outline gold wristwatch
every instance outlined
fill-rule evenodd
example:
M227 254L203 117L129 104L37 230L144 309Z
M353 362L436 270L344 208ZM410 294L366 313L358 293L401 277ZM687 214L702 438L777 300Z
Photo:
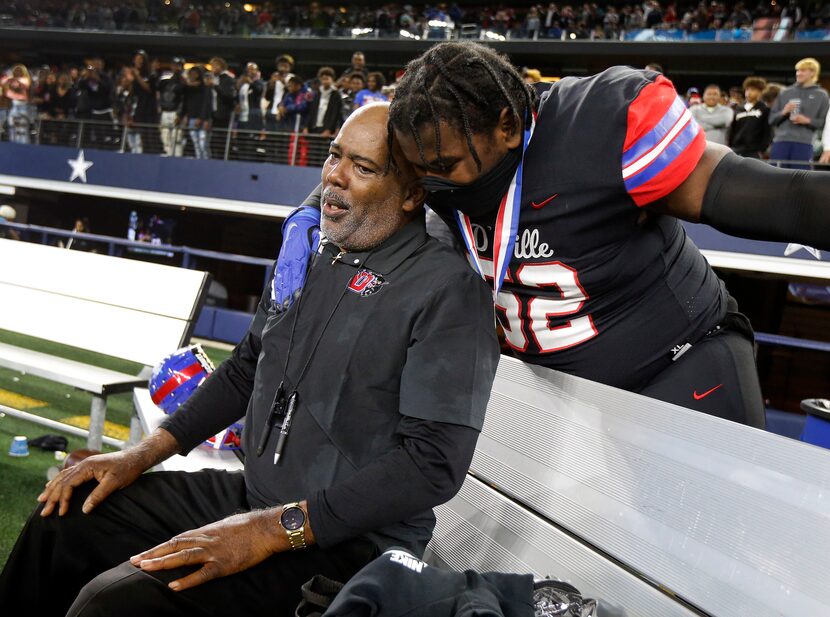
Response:
M303 549L307 547L304 527L306 520L306 514L297 502L284 505L279 519L279 523L286 533L292 550Z

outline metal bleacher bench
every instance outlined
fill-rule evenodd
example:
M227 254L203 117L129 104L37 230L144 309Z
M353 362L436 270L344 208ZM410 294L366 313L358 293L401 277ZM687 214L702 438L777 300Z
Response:
M456 569L494 570L549 575L570 581L587 596L597 597L629 616L681 616L752 617L830 615L830 451L512 359L502 358L471 470L458 496L437 510L437 523L427 560Z
M11 240L0 240L0 327L6 330L130 361L149 367L189 341L193 325L206 292L209 275L203 272ZM92 394L88 448L101 449L102 442L123 446L123 442L103 436L108 395L128 391L147 382L146 377L118 372L0 342L0 365L81 389ZM2 406L5 413L78 434L78 429L61 428L61 424L33 414ZM141 433L137 418L131 421L130 442L137 441Z

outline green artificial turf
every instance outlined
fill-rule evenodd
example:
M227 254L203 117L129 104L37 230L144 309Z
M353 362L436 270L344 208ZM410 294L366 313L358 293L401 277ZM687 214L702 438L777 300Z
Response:
M85 448L85 438L71 436L46 427L3 415L0 419L0 568L4 564L26 519L35 506L35 499L45 484L48 467L61 464L55 461L53 453L31 448L29 457L15 459L7 454L14 435L25 435L30 439L46 434L63 434L69 441L69 450ZM0 368L0 390L28 397L45 404L24 411L57 420L75 416L88 416L91 402L91 394L67 386L12 370ZM138 364L6 331L0 329L0 342L11 344L136 375L142 367ZM108 396L107 420L127 427L132 411L132 393ZM230 355L230 351L205 345L205 351L217 367Z
M17 435L25 435L31 438L50 433L57 434L44 427L6 416L0 419L0 497L0 564L4 564L20 531L36 505L36 498L47 481L46 474L49 467L62 465L54 457L54 453L31 447L29 457L14 458L7 454L13 437ZM64 434L68 439L70 451L85 447L85 439Z

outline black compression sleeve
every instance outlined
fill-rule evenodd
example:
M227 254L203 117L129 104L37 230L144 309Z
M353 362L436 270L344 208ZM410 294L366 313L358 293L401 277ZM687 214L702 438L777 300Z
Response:
M752 239L798 243L825 250L830 249L830 172L781 169L755 159L744 158L730 152L722 159L713 172L703 200L701 221L729 234Z
M257 309L254 320L246 336L234 350L231 357L224 362L202 383L176 412L165 419L161 426L175 437L181 448L179 453L185 455L200 443L245 415L252 390L261 346L260 333L265 322L270 301L270 286L266 286Z
M401 521L448 501L458 492L471 462L479 432L469 427L402 416L397 431L403 442L399 446L357 472L349 479L310 496L308 500L310 524L318 544L325 548L367 532Z
M173 435L181 447L180 454L185 455L203 441L238 420L245 415L251 394L260 346L258 338L249 332L244 339L235 349L231 358L220 365L176 412L165 419L161 426Z

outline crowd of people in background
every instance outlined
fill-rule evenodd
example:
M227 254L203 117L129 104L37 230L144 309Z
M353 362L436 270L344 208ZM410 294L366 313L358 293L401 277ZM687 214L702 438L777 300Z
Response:
M708 141L729 146L738 154L748 157L769 159L789 166L804 165L818 156L821 163L830 163L830 96L818 83L821 69L819 62L813 58L804 58L795 65L795 83L788 87L783 84L772 82L758 76L747 77L741 85L723 89L717 84L709 84L702 91L698 88L690 88L686 94L686 102L692 116L705 132Z
M330 36L351 36L353 30L384 36L443 36L447 28L460 30L462 25L514 38L565 38L576 39L617 38L624 32L647 28L683 30L690 33L711 30L748 28L759 18L786 19L790 31L830 28L830 5L819 0L747 1L725 2L721 1L677 2L653 0L624 3L550 3L513 7L500 4L473 7L442 3L417 5L392 3L374 6L346 3L342 4L263 2L242 2L238 0L87 0L83 2L56 0L1 0L0 5L0 23L38 27L123 31L179 32L184 34ZM444 24L430 32L430 24Z
M72 142L65 134L71 121L86 121L90 125L88 138L95 147L141 153L162 153L168 156L183 156L186 146L195 158L224 158L228 147L248 158L304 164L321 163L328 142L321 139L322 152L310 153L307 141L282 141L287 147L275 148L275 134L334 136L345 119L356 109L374 101L389 101L394 94L394 84L387 85L384 73L368 70L363 52L353 53L350 66L339 75L330 67L321 67L310 78L296 74L294 58L288 54L278 55L268 76L255 62L249 62L234 73L222 57L214 57L205 63L191 63L178 56L168 60L152 59L140 49L127 66L109 68L102 58L91 58L85 66L55 67L43 66L31 71L21 63L8 68L0 78L0 129L5 140L29 144L34 127L40 125L40 143Z
M348 67L338 74L332 67L322 66L311 76L300 76L295 70L295 60L290 54L279 54L270 70L251 62L232 68L219 56L205 63L187 62L182 58L156 59L139 49L127 65L108 67L103 58L91 58L85 66L41 67L31 71L21 63L10 67L0 77L0 130L5 140L29 144L33 129L38 126L40 143L74 145L79 120L89 125L84 143L95 148L200 158L233 158L305 165L321 165L327 154L328 142L352 111L371 102L392 100L400 71L388 81L383 72L369 70L364 53L355 51ZM737 154L780 161L811 161L817 151L823 163L830 163L830 151L824 156L820 142L830 146L830 136L824 131L829 104L827 92L817 84L821 69L817 61L809 57L796 64L796 83L787 88L754 75L726 89L717 84L689 88L684 96L691 113L710 141L730 146ZM546 86L538 69L522 69L527 83L534 83L540 93ZM659 65L648 65L652 70L663 71Z

